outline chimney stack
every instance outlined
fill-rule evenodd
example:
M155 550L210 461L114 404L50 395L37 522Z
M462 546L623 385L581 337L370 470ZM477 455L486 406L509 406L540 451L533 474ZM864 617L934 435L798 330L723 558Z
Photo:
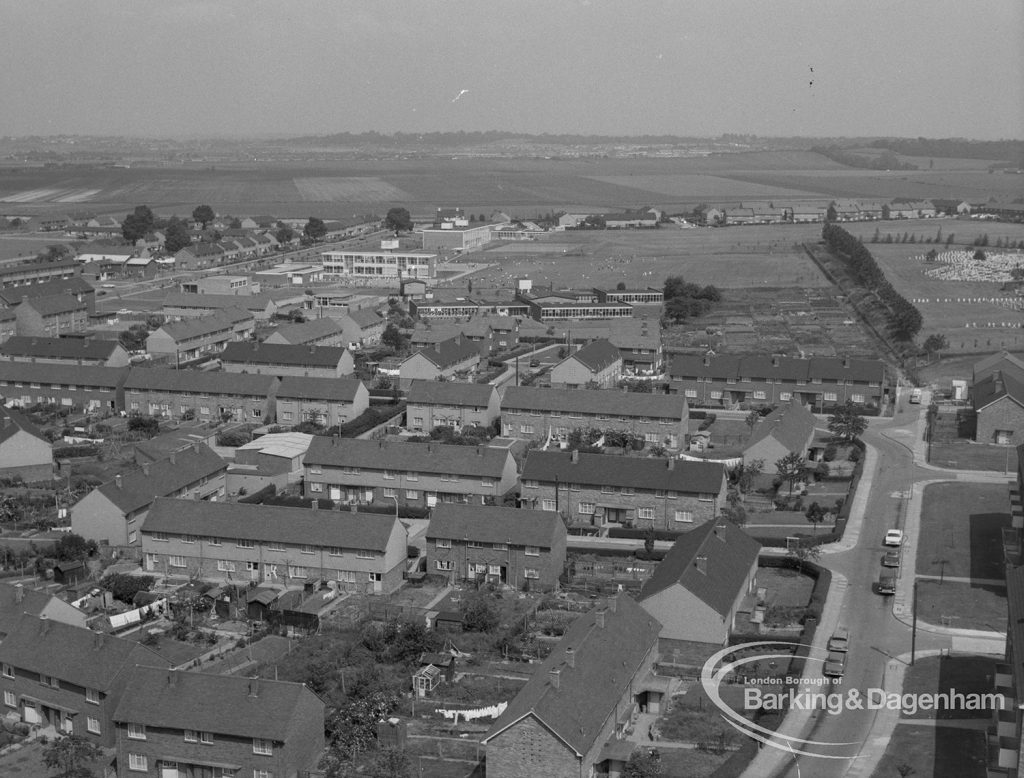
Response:
M176 463L175 456L175 452L171 452L169 458L171 464L173 465Z
M553 668L549 670L549 680L553 688L557 690L559 687L560 674L561 670L558 668Z
M15 598L17 603L21 603L24 601L25 593L23 584L18 583L15 587Z
M780 364L779 356L777 355L773 355L772 360L772 366L777 368Z
M715 524L713 531L716 538L723 542L726 542L725 530L723 524Z
M255 676L249 679L248 692L248 696L251 698L257 698L259 695L259 676Z
M675 459L674 457L670 457L667 461L667 469L670 471L674 470L675 464Z
M574 448L571 452L571 462L576 465L579 461L579 451Z
M703 364L705 367L710 366L710 356L706 354L705 354L703 358Z
M43 636L47 635L49 628L49 623L48 618L45 614L40 616L40 635Z
M613 595L608 599L607 604L608 611L612 612L612 613L616 612L617 604L617 595Z
M602 607L595 611L595 621L596 625L600 628L604 628L605 624L606 607Z
M115 474L114 479L115 484L116 488L121 489L123 485L123 478L121 474Z
M705 575L707 574L707 558L704 554L696 557L695 561L695 565L699 572Z
M575 664L575 649L572 647L567 647L565 653L565 657L566 665L570 668L574 668Z
M849 356L844 356L842 363L843 368L849 368L850 366Z

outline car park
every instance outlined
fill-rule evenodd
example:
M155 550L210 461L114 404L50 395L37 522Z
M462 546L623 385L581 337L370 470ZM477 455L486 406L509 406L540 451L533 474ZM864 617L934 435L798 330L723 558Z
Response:
M881 562L882 566L892 568L899 567L901 562L900 557L900 552L896 550L888 551L882 556Z
M850 636L849 630L844 627L838 627L830 638L827 645L827 649L831 652L835 651L840 652L848 652Z
M904 541L904 534L902 530L896 529L891 529L886 532L884 540L884 545L889 546L901 546Z
M824 664L823 674L828 677L841 678L845 672L845 668L847 653L842 651L830 651L826 658Z

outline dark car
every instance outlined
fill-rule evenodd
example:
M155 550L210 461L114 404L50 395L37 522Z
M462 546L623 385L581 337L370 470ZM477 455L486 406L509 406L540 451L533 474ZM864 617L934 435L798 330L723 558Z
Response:
M529 363L530 368L531 367L538 367L540 366L540 362L536 359L532 359Z
M883 574L878 581L877 588L878 593L882 595L891 595L895 594L896 588L896 579L895 575L887 575Z
M828 677L840 678L844 675L847 653L840 651L833 651L828 653L827 657L824 663L823 674Z
M888 551L883 556L880 563L885 567L895 568L900 566L901 562L900 557L900 553L897 551Z

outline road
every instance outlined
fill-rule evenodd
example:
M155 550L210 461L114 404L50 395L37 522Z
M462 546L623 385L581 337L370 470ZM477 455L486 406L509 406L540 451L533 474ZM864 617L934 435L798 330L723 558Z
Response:
M872 592L871 582L877 581L881 568L880 559L885 550L882 539L886 529L905 526L909 491L914 483L937 478L936 471L915 466L911 450L897 441L912 438L920 406L910 406L891 420L875 420L861 438L876 450L878 459L871 479L867 507L856 546L850 550L823 555L821 562L850 583L843 594L839 622L850 629L852 637L846 673L841 684L832 690L843 692L881 688L883 672L890 659L911 651L911 629L893 616L893 599ZM838 715L818 712L811 718L816 722L808 738L824 741L868 743L877 711L847 710ZM779 774L789 778L836 778L849 774L870 775L857 769L860 760L832 760L805 756L794 761ZM952 645L951 637L918 630L917 651L947 649ZM874 742L864 746L864 752L885 748L883 743ZM912 577L913 569L905 569L901 573Z

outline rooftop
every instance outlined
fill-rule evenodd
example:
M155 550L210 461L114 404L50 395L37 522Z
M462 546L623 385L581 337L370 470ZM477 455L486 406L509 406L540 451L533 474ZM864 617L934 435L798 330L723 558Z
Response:
M694 494L703 493L717 495L722 487L725 471L722 463L655 458L644 458L587 453L542 451L535 449L528 454L523 470L522 479L528 481L611 485Z
M462 446L431 443L395 443L382 441L316 436L311 444L305 459L306 466L319 465L356 469L386 470L500 478L511 455L508 450L477 446Z
M226 470L226 463L206 445L197 443L192 447L182 450L165 459L152 462L148 466L123 473L94 490L102 494L123 512L127 514L149 505L158 497L174 494L193 483Z
M557 512L490 506L475 506L440 503L433 510L426 534L426 538L438 538L456 540L471 540L492 543L505 543L551 548L558 537L566 534L564 523Z
M228 363L275 366L279 365L299 367L336 368L346 353L345 347L306 345L276 344L249 342L232 342L227 345L220 356L221 362Z

